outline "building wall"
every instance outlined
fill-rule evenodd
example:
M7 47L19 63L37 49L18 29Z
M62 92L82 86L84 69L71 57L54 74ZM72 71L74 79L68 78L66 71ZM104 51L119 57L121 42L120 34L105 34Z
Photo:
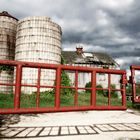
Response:
M85 88L86 84L90 82L91 82L91 73L81 72L78 74L78 87L80 87ZM96 76L96 86L99 85L100 85L104 88L108 88L108 74L101 73L97 73ZM116 90L117 89L120 89L121 87L120 88L121 84L120 85L121 76L119 75L111 74L111 85L115 85ZM70 71L69 70L68 74L71 81L71 84L74 85L75 85L75 76L74 72ZM86 66L90 67L94 67L94 68L97 66L91 65L93 66L89 65L86 65ZM118 92L118 96L119 96L122 94ZM85 65L81 65L81 64L78 66L85 66ZM110 67L113 68L115 69L115 67ZM102 68L100 67L102 66L98 67L98 68Z

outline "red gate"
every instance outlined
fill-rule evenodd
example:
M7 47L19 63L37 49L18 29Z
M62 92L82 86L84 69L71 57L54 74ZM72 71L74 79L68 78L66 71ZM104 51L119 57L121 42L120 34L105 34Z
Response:
M131 73L130 82L132 85L132 101L135 103L140 103L140 78L139 80L140 76L140 66L131 66L130 69L131 69Z
M19 113L30 113L53 112L67 111L94 110L126 110L126 71L122 70L107 69L97 68L83 67L75 66L57 65L53 64L37 63L26 62L12 61L0 60L0 66L12 67L14 70L13 77L14 77L13 81L9 82L1 81L0 84L1 87L5 86L6 87L12 87L11 93L0 93L0 114ZM36 82L30 84L29 79L24 80L24 69L35 69L37 72L36 78ZM53 84L51 83L49 86L49 79L47 84L42 84L42 73L44 70L49 71L53 71L53 76L55 76ZM30 94L25 94L22 89L26 89L27 88L31 88L36 89ZM82 82L82 79L87 79L88 76L87 83ZM114 87L114 82L116 79L116 83L117 87ZM64 85L66 80L68 84Z

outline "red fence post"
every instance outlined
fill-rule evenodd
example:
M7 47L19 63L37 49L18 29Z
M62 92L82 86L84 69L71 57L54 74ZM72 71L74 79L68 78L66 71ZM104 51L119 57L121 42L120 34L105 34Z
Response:
M78 104L78 71L76 69L75 76L75 93L74 102L74 106L77 106Z
M92 87L91 96L91 104L92 106L96 106L96 71L92 71L91 82L91 89Z
M132 101L135 102L136 94L136 87L134 78L135 76L135 70L131 65L131 78L132 82L131 80L132 84Z
M60 93L61 89L60 91L61 85L61 67L59 66L56 70L56 84L55 97L55 107L58 108L60 107Z
M38 68L38 75L37 86L37 90L36 103L36 107L39 107L40 105L40 86L41 74L41 70L42 69Z
M111 103L111 76L112 75L108 74L108 104L110 107Z
M126 107L126 74L123 74L122 77L122 106L125 107Z
M22 65L18 64L16 67L16 78L15 89L14 102L14 109L19 109L20 107L20 99L21 87L22 73Z

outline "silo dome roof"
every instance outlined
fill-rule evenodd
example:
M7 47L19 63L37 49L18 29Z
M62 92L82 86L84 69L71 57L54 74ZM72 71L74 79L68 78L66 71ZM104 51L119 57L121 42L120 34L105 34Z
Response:
M4 11L0 13L0 16L5 16L10 17L16 20L18 20L18 19L9 14L7 11Z

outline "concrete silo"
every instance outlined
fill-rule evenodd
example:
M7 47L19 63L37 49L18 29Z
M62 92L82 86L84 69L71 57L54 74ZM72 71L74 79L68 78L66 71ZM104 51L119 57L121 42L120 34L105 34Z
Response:
M22 61L35 62L39 62L55 64L60 64L61 58L61 34L62 36L61 28L59 25L51 21L51 19L47 17L26 17L28 18L23 19L18 22L16 39L16 43L15 60ZM29 84L36 84L37 82L37 71L38 70L34 69L25 68L23 71L22 80L23 78L22 83ZM44 85L53 85L54 83L55 76L55 72L51 70L42 70L41 73L41 84ZM31 93L36 91L36 89L34 88L28 87L24 87L23 89L22 87L22 92L27 93ZM43 90L44 89L40 90L43 91Z
M14 17L9 14L8 12L4 11L1 13L0 14L0 60L14 60L15 52L15 47L16 33L16 29L18 20ZM10 67L0 66L0 83L12 83L13 81L13 70ZM0 85L0 92L8 93L8 92L12 91L12 87L6 86L4 86ZM11 71L9 70L11 69Z

